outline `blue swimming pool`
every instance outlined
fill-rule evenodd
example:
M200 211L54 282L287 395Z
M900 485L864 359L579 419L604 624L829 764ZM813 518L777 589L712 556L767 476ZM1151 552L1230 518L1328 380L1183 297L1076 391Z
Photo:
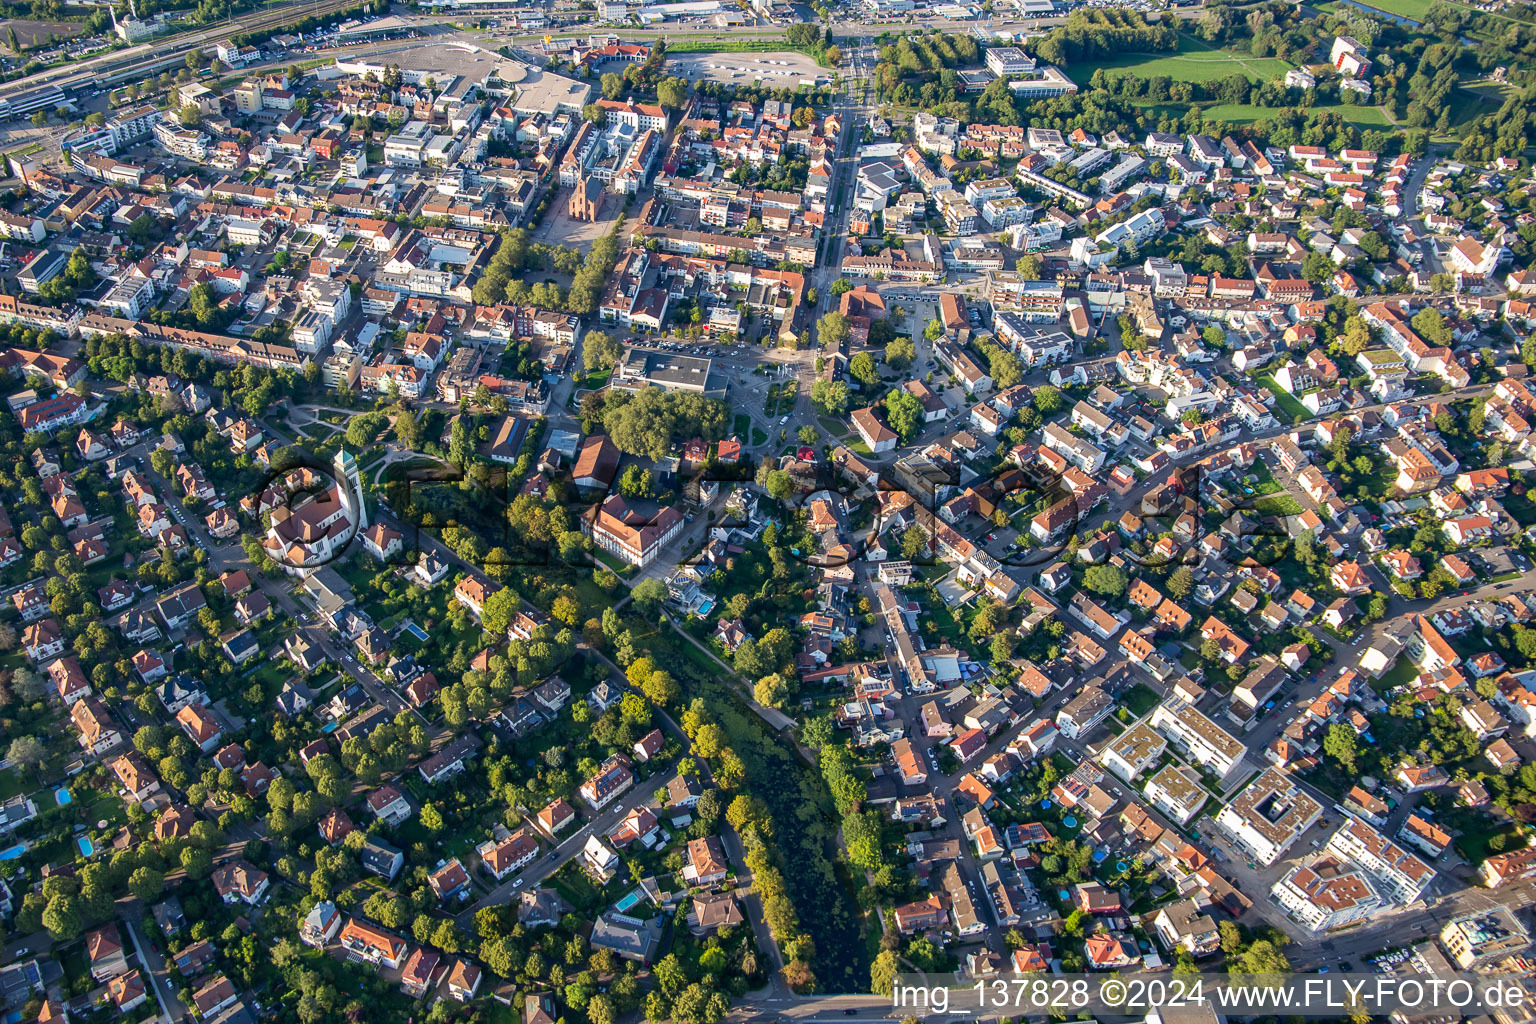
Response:
M22 856L26 851L28 847L25 843L21 843L4 851L0 851L0 861L7 861L16 859Z
M429 640L428 634L419 626L413 622L408 622L404 627L405 631L409 633L419 641L424 643Z
M61 787L55 791L56 802L60 806L68 806L72 801L72 795L67 788Z
M83 856L88 858L94 855L94 845L88 837L82 836L77 838L77 844L80 851Z
M623 896L615 905L615 910L621 913L626 913L643 899L644 895L642 889L636 888Z

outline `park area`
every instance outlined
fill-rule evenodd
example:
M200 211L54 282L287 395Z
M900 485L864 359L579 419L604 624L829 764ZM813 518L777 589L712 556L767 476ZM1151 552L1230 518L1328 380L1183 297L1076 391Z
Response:
M1126 53L1108 60L1091 60L1073 64L1066 70L1075 81L1084 82L1100 67L1108 73L1129 72L1144 78L1165 75L1177 81L1206 82L1225 78L1235 73L1244 74L1251 82L1260 83L1282 78L1292 65L1278 58L1254 56L1213 47L1189 35L1181 34L1179 49L1170 53Z
M1341 14L1351 6L1382 12L1387 15L1422 22L1435 0L1358 0L1354 3L1346 3L1340 2L1330 6Z

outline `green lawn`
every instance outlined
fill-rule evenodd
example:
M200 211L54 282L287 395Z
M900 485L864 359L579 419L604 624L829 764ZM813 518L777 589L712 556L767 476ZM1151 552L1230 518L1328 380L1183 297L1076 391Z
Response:
M1278 410L1293 422L1297 419L1305 420L1310 418L1311 414L1301 402L1287 392L1274 380L1273 375L1258 375L1255 380L1276 396Z
M1151 711L1161 700L1160 696L1148 686L1138 683L1127 692L1121 701L1134 717L1139 718Z
M1416 21L1422 22L1432 4L1432 0L1358 0L1360 5ZM1340 13L1347 11L1349 4L1340 4Z
M1260 498L1255 501L1253 507L1259 514L1281 516L1298 515L1305 511L1299 502L1288 494L1280 494Z
M1518 832L1511 832L1504 826L1491 824L1483 829L1468 829L1455 839L1454 845L1458 852L1471 864L1479 864L1495 851L1489 847L1489 841L1495 836L1504 836L1506 840L1505 849L1517 848L1521 838Z
M1276 113L1276 109L1246 104L1216 104L1201 107L1204 118L1236 124L1252 124L1271 117ZM1380 107L1342 104L1320 105L1313 109L1330 111L1362 129L1385 129L1391 127L1391 123Z
M1376 685L1376 689L1383 693L1388 692L1396 687L1409 685L1415 680L1419 672L1418 668L1411 658L1403 654L1392 668L1384 673Z
M1200 82L1212 81L1239 73L1256 83L1282 78L1292 65L1278 58L1261 58L1211 47L1198 39L1182 34L1179 48L1171 53L1128 53L1110 59L1074 62L1068 66L1068 73L1076 81L1085 82L1099 67L1109 72L1124 71L1143 77L1166 75L1177 81Z

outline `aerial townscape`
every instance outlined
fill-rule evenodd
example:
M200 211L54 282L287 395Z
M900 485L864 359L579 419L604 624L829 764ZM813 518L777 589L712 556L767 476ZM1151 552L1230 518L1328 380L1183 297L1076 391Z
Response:
M1474 1017L1394 1011L1393 1024L1529 1024L1536 1015L1536 188L1536 7L1525 0L953 0L677 0L302 0L10 0L0 15L0 1022L808 1024L942 1017L892 1005L901 977L961 986L1035 976L1480 975L1516 978L1529 998ZM1023 1008L973 1015L1042 1024L1077 1014Z

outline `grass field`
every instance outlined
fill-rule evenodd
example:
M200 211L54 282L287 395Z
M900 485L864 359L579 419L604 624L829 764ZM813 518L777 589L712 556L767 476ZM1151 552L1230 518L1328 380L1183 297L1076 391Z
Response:
M1303 506L1294 498L1287 494L1277 494L1259 498L1253 503L1253 509L1261 515L1286 516L1301 514L1304 510Z
M1217 104L1201 108L1207 118L1238 124L1250 124L1274 115L1274 109L1245 104ZM1375 128L1386 129L1391 127L1391 123L1381 109L1375 106L1341 105L1320 105L1312 109L1333 111L1348 121L1363 129Z
M1273 376L1265 374L1255 378L1259 383L1276 396L1279 412L1293 420L1310 418L1311 413L1300 401L1288 393L1274 380Z
M1422 22L1430 7L1432 0L1356 0L1359 5L1392 15ZM1350 5L1340 3L1338 7L1347 9Z
M1125 71L1144 77L1166 75L1177 81L1199 82L1214 81L1239 72L1255 83L1282 78L1292 65L1277 58L1259 58L1214 48L1190 36L1182 36L1179 49L1171 53L1129 53L1107 60L1077 62L1069 66L1069 75L1081 83L1102 67L1108 72Z

